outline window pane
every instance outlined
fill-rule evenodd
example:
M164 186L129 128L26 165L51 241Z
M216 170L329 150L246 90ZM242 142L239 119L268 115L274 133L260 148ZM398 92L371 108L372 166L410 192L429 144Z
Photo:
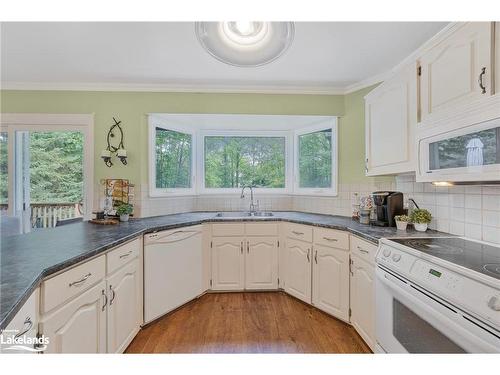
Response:
M192 135L160 128L156 128L156 188L191 188L191 177Z
M205 141L205 188L240 188L246 185L252 185L265 188L285 188L285 137L253 137L225 136L206 136Z
M0 132L0 210L7 210L8 204L8 132Z
M298 156L299 172L299 188L330 188L332 184L332 133L331 128L317 132L301 135L298 138L299 158Z

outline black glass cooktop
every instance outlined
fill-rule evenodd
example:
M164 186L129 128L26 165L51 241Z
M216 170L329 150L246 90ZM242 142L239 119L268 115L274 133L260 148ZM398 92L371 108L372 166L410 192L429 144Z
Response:
M419 238L393 239L393 241L447 261L489 276L500 280L500 248L471 241L459 238L441 238Z

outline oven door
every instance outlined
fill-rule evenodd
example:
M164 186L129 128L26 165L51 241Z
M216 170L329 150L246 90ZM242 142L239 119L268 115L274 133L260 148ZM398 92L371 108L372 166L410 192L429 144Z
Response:
M386 353L496 353L500 352L500 333L461 311L440 298L410 282L404 278L378 265L376 272L376 335L377 343Z

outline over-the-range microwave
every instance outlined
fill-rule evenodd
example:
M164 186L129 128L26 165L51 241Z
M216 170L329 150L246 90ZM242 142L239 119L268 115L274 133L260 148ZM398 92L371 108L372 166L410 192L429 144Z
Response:
M424 131L417 131L417 140L418 154L416 178L419 182L432 182L438 185L456 184L460 183L465 184L479 183L484 184L500 184L500 113L498 116L487 120L463 125L467 118L460 118L454 126L451 121L441 124L435 124ZM476 120L481 117L475 116Z

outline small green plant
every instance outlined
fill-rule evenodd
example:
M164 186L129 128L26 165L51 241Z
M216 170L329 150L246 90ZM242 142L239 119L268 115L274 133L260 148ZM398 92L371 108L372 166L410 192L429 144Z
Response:
M133 206L132 204L124 203L119 206L118 207L116 211L117 213L117 215L122 215L131 214L133 211Z
M432 219L432 215L431 214L428 210L424 209L416 209L412 211L411 216L410 218L411 222L419 224L426 224L430 223Z
M396 215L395 218L396 221L404 222L408 222L409 221L409 217L406 215Z

